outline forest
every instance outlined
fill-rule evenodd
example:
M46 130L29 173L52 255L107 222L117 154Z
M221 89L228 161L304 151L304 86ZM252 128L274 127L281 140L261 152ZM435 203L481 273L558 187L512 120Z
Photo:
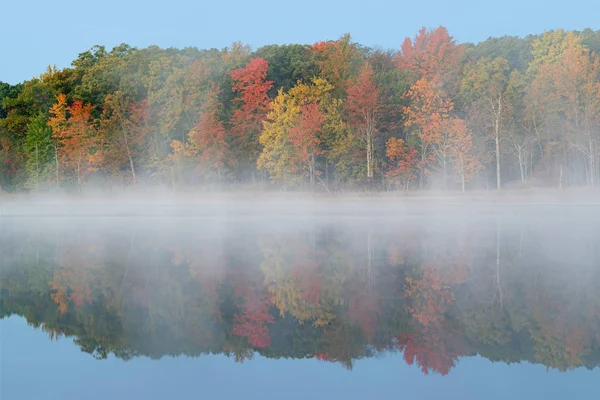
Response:
M239 363L260 355L270 358L314 359L352 368L358 360L390 353L400 354L398 361L416 365L425 373L449 374L462 358L480 356L501 363L530 362L562 371L579 367L594 369L600 365L600 223L581 212L578 216L556 213L540 216L537 224L525 223L523 216L501 219L495 217L452 219L438 226L408 219L377 218L371 225L362 220L324 221L302 225L292 218L276 224L248 219L233 219L224 224L207 222L186 225L176 218L143 218L124 224L106 219L92 223L80 217L70 219L68 224L46 218L47 224L20 219L9 219L3 224L0 318L18 314L53 339L68 337L86 353L101 360L111 355L121 358L180 356L200 357L210 354L226 354Z
M14 85L0 82L0 185L2 190L39 192L78 191L90 186L105 188L155 185L172 189L199 188L275 188L282 190L340 191L345 190L498 190L506 188L557 188L597 186L600 175L600 31L551 31L525 37L503 36L474 44L457 42L444 27L420 30L414 37L405 39L399 49L385 50L362 46L346 34L338 39L311 44L268 45L255 50L239 41L224 49L163 49L155 46L139 49L122 43L110 50L98 45L78 55L69 68L48 67L39 77Z

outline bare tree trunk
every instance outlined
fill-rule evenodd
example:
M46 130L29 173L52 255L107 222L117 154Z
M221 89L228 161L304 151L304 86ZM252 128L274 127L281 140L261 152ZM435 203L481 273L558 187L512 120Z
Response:
M563 189L563 164L561 161L560 165L559 176L559 190L562 191Z
M500 306L503 306L503 294L501 282L500 269L501 258L500 253L500 236L501 232L500 225L500 221L496 221L496 260L496 289L499 296L499 300Z
M445 155L444 154L443 161L443 178L444 180L443 185L445 192L447 189L447 164Z
M55 146L55 157L56 175L56 187L58 191L59 185L59 165L58 152L58 148L59 147Z
M133 183L136 183L136 176L133 162L131 153L126 134L123 131L124 142L125 140L126 149L130 165L130 167L132 175Z
M367 135L367 178L372 178L373 174L372 173L372 144L371 137Z
M521 176L521 182L523 183L525 182L525 178L524 163L522 153L522 152L519 148L518 153L518 158Z
M500 142L499 133L500 132L496 131L495 140L496 172L497 186L497 190L501 190L501 172L500 167L501 169L500 156Z
M80 164L81 164L80 160L78 158L77 167L77 180L80 193L82 189L81 178L81 168Z
M594 144L591 135L588 135L589 158L589 170L590 168L589 174L590 178L589 181L590 187L594 187L595 185L595 176L596 172L595 159Z
M498 99L498 111L494 121L495 123L495 142L496 170L497 186L497 190L501 190L501 177L500 146L500 119L502 116L502 98L501 95Z
M464 192L466 184L465 179L464 161L462 157L462 155L459 156L460 167L461 185L461 191Z
M424 173L424 169L423 164L425 160L426 156L426 151L427 151L426 147L422 147L421 150L421 164L419 171L419 189L422 189L424 185L424 180L425 178Z
M36 141L36 147L35 145L36 151L36 192L39 192L39 164L38 149L38 145Z

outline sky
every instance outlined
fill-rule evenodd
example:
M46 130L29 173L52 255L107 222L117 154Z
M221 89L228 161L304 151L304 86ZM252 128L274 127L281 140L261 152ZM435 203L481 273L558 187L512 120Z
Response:
M208 2L200 0L109 0L97 1L65 0L58 2L43 0L4 0L0 6L0 80L13 84L38 76L49 64L61 68L68 67L78 54L96 45L103 44L109 49L121 43L143 48L153 44L163 47L223 48L238 40L257 48L265 44L312 43L321 40L336 39L345 33L350 33L355 41L368 46L378 46L385 49L398 49L405 37L413 37L422 26L432 28L443 24L459 42L479 42L491 36L513 35L522 36L558 28L581 30L585 28L600 29L600 0L508 0L496 1L474 0L410 0L341 0L337 1L317 0L284 1L280 0L223 0Z
M239 365L223 355L206 355L198 358L178 357L164 357L159 361L141 357L134 358L126 362L112 356L100 361L85 353L70 339L62 338L52 342L41 329L33 329L22 317L13 316L0 320L1 347L0 352L0 399L36 399L41 398L102 400L107 399L163 399L167 398L254 399L357 399L379 398L426 399L447 398L501 400L518 398L552 400L600 398L600 387L597 383L597 372L581 368L562 373L556 370L547 371L543 365L494 363L481 357L462 358L446 377L436 374L424 375L416 365L407 365L400 354L357 360L352 371L347 371L340 364L322 362L312 359L301 360L256 358Z

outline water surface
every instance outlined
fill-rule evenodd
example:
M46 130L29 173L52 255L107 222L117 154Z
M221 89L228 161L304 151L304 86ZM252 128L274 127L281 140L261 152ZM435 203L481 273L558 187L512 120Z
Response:
M133 213L134 207L102 214L81 208L51 213L15 213L1 218L1 399L58 398L146 398L183 397L340 398L400 397L415 398L594 398L600 395L600 211L593 207L443 207L434 212L418 208L390 214L388 207L331 206L290 212L210 207L201 212L184 208L159 208Z

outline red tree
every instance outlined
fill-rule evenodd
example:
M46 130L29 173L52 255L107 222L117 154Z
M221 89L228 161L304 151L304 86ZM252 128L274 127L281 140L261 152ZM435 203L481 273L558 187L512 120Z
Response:
M367 171L367 178L373 178L375 149L374 142L376 136L379 132L383 107L380 101L380 91L373 79L374 72L370 64L365 63L357 79L350 83L347 90L347 96L346 109L349 124L366 149Z
M411 146L406 146L403 140L399 138L390 138L386 143L386 154L389 160L389 165L387 175L388 180L397 184L407 190L410 183L416 180L417 156L417 151Z
M400 69L406 69L412 72L416 78L424 78L430 80L455 84L459 82L453 82L458 76L461 62L464 57L464 48L456 43L444 27L439 27L432 31L428 31L423 27L413 40L406 38L402 45L402 48L397 57L397 64Z
M270 101L267 93L273 87L273 81L266 81L268 62L261 58L254 58L243 68L236 69L231 72L231 76L234 82L232 88L234 92L241 95L234 100L240 104L240 108L234 111L232 119L232 130L235 135L237 158L245 167L254 166L260 152L260 145L257 137L262 129L262 122L265 118Z
M219 117L219 113L221 105L219 101L220 88L213 84L208 95L205 111L201 113L199 121L188 135L191 144L190 149L192 155L196 157L199 162L199 167L205 174L209 170L216 169L217 175L217 181L220 181L222 170L225 164L228 150L228 144L226 140L226 131Z
M300 118L297 124L290 131L289 139L294 149L295 155L291 161L301 165L301 168L307 172L309 176L310 183L314 185L314 179L317 174L316 167L316 156L323 154L324 152L320 147L320 143L319 134L325 121L325 115L320 111L317 102L305 105L300 108Z

